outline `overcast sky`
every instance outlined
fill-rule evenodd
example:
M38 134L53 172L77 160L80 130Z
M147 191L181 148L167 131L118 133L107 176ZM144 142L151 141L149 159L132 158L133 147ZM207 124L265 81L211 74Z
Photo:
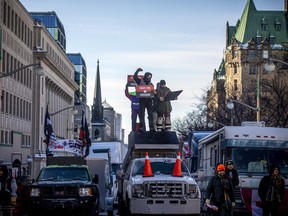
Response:
M92 105L95 79L98 58L100 62L100 72L102 92L102 100L106 100L114 108L116 112L122 114L122 126L127 137L131 129L130 112L130 103L124 94L124 90L128 74L133 74L138 67L143 68L144 72L150 71L153 75L152 81L154 85L162 79L166 80L167 86L172 90L184 89L177 101L172 102L172 120L176 118L182 118L193 109L195 95L199 95L210 86L214 70L219 68L225 46L225 40L226 22L234 26L240 17L248 0L141 0L85 0L81 1L75 0L51 0L47 1L31 0L19 0L29 12L55 11L64 26L67 40L66 47L67 53L81 53L86 62L88 74L87 91L88 105ZM284 10L284 0L254 0L257 10Z

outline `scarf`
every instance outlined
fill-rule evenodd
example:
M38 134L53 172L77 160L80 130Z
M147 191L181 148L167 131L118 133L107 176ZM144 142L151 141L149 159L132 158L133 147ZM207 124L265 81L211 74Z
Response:
M266 197L266 201L276 201L281 202L281 198L280 195L279 190L281 186L281 175L272 175L269 182L268 181Z

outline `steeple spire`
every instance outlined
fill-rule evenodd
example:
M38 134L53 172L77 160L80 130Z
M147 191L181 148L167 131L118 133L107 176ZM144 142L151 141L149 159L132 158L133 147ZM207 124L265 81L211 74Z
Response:
M93 104L92 111L92 117L91 122L94 123L103 123L103 110L102 101L101 90L100 77L99 60L98 58L97 63L97 68L95 81L94 92Z

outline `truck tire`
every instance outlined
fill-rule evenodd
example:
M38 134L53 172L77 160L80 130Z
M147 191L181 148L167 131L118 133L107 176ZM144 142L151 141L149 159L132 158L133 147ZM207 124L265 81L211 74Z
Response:
M108 211L107 214L107 216L113 216L113 211Z
M88 209L86 214L84 215L91 216L99 216L99 211L97 210L97 206L95 206L91 207L90 209Z

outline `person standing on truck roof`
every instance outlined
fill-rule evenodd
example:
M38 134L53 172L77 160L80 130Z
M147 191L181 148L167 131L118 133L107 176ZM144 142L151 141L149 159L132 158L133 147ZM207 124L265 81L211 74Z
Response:
M239 178L237 170L233 168L234 165L232 160L227 160L225 164L226 165L225 172L228 176L230 176L234 190L235 190L235 187L239 185Z
M165 96L172 91L166 86L166 82L165 80L161 80L160 82L160 86L157 91L158 104L157 105L157 117L158 115L157 122L157 129L158 131L165 130L170 130L171 128L171 114L172 108L170 100L165 100ZM163 124L164 122L164 126L163 128Z
M129 92L128 89L128 82L126 85L125 91L125 95L131 102L131 115L132 131L136 131L137 120L137 116L140 120L140 110L139 99L140 98L136 97L136 88L134 92Z
M156 85L156 89L154 90L153 105L153 126L155 131L157 131L157 121L158 115L157 110L157 106L159 99L157 97L157 92L160 86L160 82L159 81Z
M233 207L235 206L235 202L234 193L232 182L230 178L225 172L225 167L222 163L217 166L217 173L210 180L207 186L206 193L206 199L205 203L208 207L212 205L216 207L213 212L215 216L231 216L233 211Z
M140 126L139 130L141 131L145 131L146 130L145 125L145 109L147 109L148 118L149 126L150 131L154 131L153 124L153 103L152 98L139 98L140 112ZM139 85L153 85L151 81L152 77L152 73L148 72L145 73L143 78L141 80L138 76L138 73L143 70L142 68L138 68L134 74L134 76L133 77L135 82Z
M282 202L284 197L285 191L285 182L283 178L281 176L279 167L276 165L271 165L269 175L263 177L260 182L258 190L258 194L261 200L261 207L263 212L263 216L269 216L271 212L271 216L279 216L278 211L280 203Z

